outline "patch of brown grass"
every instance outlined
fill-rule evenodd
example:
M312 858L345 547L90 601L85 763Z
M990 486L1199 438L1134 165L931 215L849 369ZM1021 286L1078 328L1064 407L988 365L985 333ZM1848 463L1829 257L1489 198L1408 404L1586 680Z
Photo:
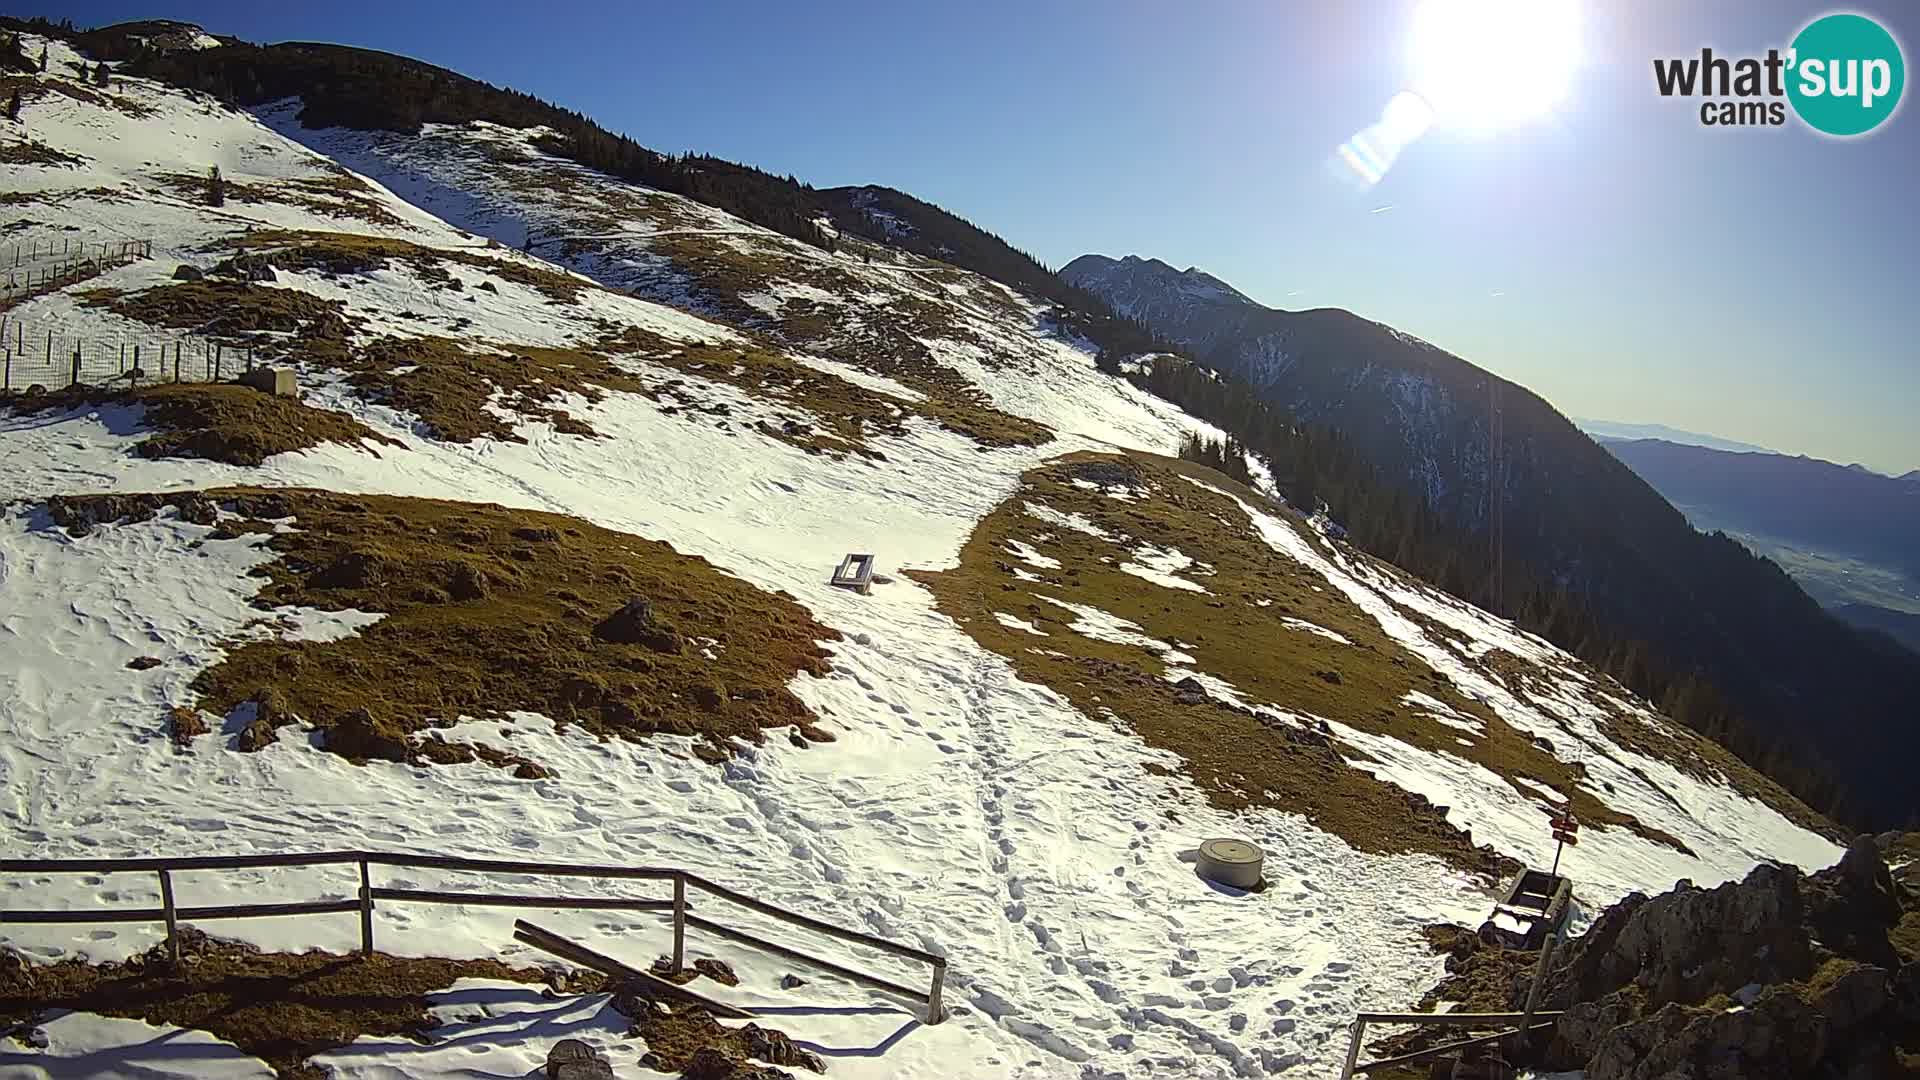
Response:
M159 430L135 446L135 452L146 458L191 457L247 466L261 465L267 457L333 442L379 454L368 443L404 446L399 441L378 433L345 414L309 406L295 398L277 397L234 384L178 383L111 391L79 387L11 401L15 410L35 412L110 404L138 405L144 409L144 423Z
M405 222L389 210L366 185L348 173L334 175L248 182L231 177L223 177L223 197L226 202L242 204L276 204L296 207L332 217L351 218L377 225L407 227ZM209 193L210 177L203 173L162 173L155 178L176 197L195 204L205 203Z
M703 757L725 758L735 738L762 744L767 729L794 729L810 740L827 741L807 707L786 688L796 672L825 673L825 654L816 642L839 637L786 595L766 593L669 546L559 515L477 504L308 491L237 488L182 495L66 497L49 504L58 523L105 521L192 499L194 518L209 520L210 504L225 504L245 519L223 523L233 542L263 543L279 557L252 573L265 578L255 604L385 612L387 617L354 636L331 642L247 641L193 680L199 707L221 717L248 703L268 729L302 720L324 730L326 747L356 760L460 761L462 750L437 748L427 730L458 721L530 710L602 736L642 739L655 734L703 736ZM599 630L601 623L635 597L651 601L653 634L644 641ZM296 532L270 533L266 519L296 518ZM491 764L532 764L510 756Z
M422 1036L440 1023L427 1009L427 995L450 988L460 978L482 978L541 984L550 977L544 972L488 960L452 960L310 953L265 953L243 944L218 941L190 928L182 928L182 965L170 967L163 946L122 963L89 964L75 959L48 965L25 965L0 952L0 1019L25 1022L51 1009L75 1010L205 1031L267 1062L286 1080L321 1080L322 1071L307 1063L313 1055L350 1044L362 1036Z
M295 334L309 350L318 341L331 341L334 349L343 350L349 327L339 303L300 292L253 283L209 278L204 280L176 282L129 294L96 289L80 300L83 306L105 308L123 317L153 325L185 330L209 337L241 338L262 333Z
M33 165L60 167L78 167L87 163L87 158L57 150L45 144L29 139L0 144L0 164L16 166Z
M536 264L483 254L478 250L432 248L397 239L355 234L285 230L256 230L233 239L229 246L243 252L269 255L276 266L296 271L309 270L335 274L364 273L400 261L432 281L436 272L442 281L453 282L444 265L463 265L540 292L555 304L573 304L583 291L602 288L592 281Z
M103 201L125 201L127 197L125 192L118 188L102 186L86 189L51 189L31 191L0 191L0 207L16 207L43 203L63 206L76 199L91 199Z
M1509 779L1529 778L1560 790L1586 822L1626 827L1650 839L1678 846L1678 841L1606 806L1580 788L1578 770L1558 760L1387 637L1374 619L1333 590L1315 572L1269 548L1233 501L1183 481L1189 475L1259 506L1261 497L1198 465L1150 457L1076 454L1026 474L1019 492L980 523L954 571L916 576L931 583L941 606L979 642L1011 659L1024 677L1053 687L1091 716L1107 716L1185 759L1187 774L1224 810L1263 804L1299 813L1365 851L1424 851L1491 878L1512 865L1446 823L1443 811L1345 762L1366 755L1316 732L1311 721L1298 726L1250 714L1219 700L1180 704L1160 652L1096 640L1069 629L1076 616L1048 600L1089 605L1128 621L1195 658L1191 666L1232 683L1245 698L1476 762ZM1175 549L1212 565L1212 574L1187 573L1206 593L1166 588L1119 570L1141 543ZM1462 734L1403 702L1418 690L1479 723L1485 733L1460 746ZM1021 581L1014 575L1009 543L1024 542L1063 564L1057 570L1024 567L1041 581ZM1048 523L1026 512L1027 502L1080 516L1117 542ZM1072 483L1091 476L1129 476L1137 498L1123 502ZM1287 625L1289 616L1334 631L1353 644L1343 644ZM1046 638L998 623L995 611L1035 624Z
M1247 698L1375 730L1415 686L1444 698L1446 689L1393 662L1377 626L1343 599L1312 591L1317 575L1268 548L1252 533L1243 512L1222 497L1181 482L1179 462L1078 454L1025 474L1020 491L981 522L963 550L958 569L934 574L909 572L932 587L941 608L980 643L1010 659L1024 678L1055 688L1089 716L1106 717L1139 733L1149 744L1176 752L1212 804L1227 810L1266 805L1298 813L1367 852L1426 852L1491 879L1511 865L1489 849L1476 847L1430 803L1347 765L1331 740L1308 725L1298 728L1250 714L1215 699L1182 704L1169 680L1163 655L1143 648L1095 640L1068 629L1077 616L1044 598L1097 607L1196 657L1193 666L1232 682ZM1117 569L1141 541L1175 548L1212 564L1214 574L1196 578L1210 593L1167 589ZM1151 497L1123 502L1072 485L1084 466L1118 469L1155 490ZM1028 502L1082 515L1099 528L1129 537L1125 547L1040 521L1023 509ZM1027 542L1063 564L1056 570L1030 568L1042 581L1020 582L1012 573L1010 541ZM1362 645L1346 646L1285 626L1282 615L1305 617ZM1043 630L1045 638L1000 625L993 613L1009 613Z
M697 1007L666 1010L633 998L622 998L618 1004L634 1018L633 1035L643 1039L649 1048L641 1063L657 1071L679 1073L691 1080L754 1080L771 1075L750 1064L754 1059L778 1066L799 1067L822 1073L826 1067L817 1055L795 1046L785 1033L750 1022L736 1028L721 1024L706 1011Z

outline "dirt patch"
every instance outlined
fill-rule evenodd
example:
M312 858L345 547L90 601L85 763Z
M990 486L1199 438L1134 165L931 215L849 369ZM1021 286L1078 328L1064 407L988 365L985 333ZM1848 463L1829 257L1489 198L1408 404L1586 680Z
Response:
M60 151L31 139L24 139L17 142L10 142L0 146L0 164L18 166L27 165L78 168L88 163L86 158Z
M601 736L640 739L659 734L701 737L700 757L722 761L738 739L763 744L768 729L798 729L811 741L830 740L787 686L797 672L826 673L826 654L816 642L838 638L785 594L768 594L670 546L559 515L476 504L299 490L233 488L178 495L71 496L48 502L57 522L75 529L147 516L175 504L183 518L211 522L220 506L237 513L204 543L263 543L279 557L252 572L264 579L255 605L385 612L386 617L353 636L332 642L243 641L193 681L198 707L216 716L239 716L266 728L255 741L300 721L323 730L323 746L356 761L379 759L429 763L480 759L501 767L536 764L522 756L442 741L428 731L467 718L497 718L516 711L536 712ZM295 531L275 532L269 522L293 516Z
M267 1062L286 1080L322 1080L323 1072L306 1062L313 1055L352 1043L361 1036L421 1036L440 1024L428 1011L426 995L449 988L462 977L545 983L549 973L485 960L405 959L378 953L370 957L324 953L266 953L242 944L218 941L190 928L182 928L182 965L172 969L162 946L123 963L89 964L72 960L49 965L30 965L0 949L0 1021L28 1022L50 1009L69 1009L205 1031Z
M736 1028L721 1024L703 1009L692 1007L669 1010L642 999L622 995L615 1005L634 1019L632 1034L644 1040L648 1049L641 1059L642 1066L658 1071L678 1073L690 1080L765 1080L786 1074L752 1065L757 1061L776 1066L798 1067L822 1074L827 1069L818 1055L795 1046L787 1034L749 1022Z
M332 442L379 454L369 443L404 447L399 441L372 430L346 414L307 406L297 399L268 395L252 388L227 384L179 383L108 392L82 387L11 399L6 403L19 413L119 405L144 408L144 424L159 430L133 447L140 456L150 458L183 457L208 459L236 465L257 466L275 454L301 450Z

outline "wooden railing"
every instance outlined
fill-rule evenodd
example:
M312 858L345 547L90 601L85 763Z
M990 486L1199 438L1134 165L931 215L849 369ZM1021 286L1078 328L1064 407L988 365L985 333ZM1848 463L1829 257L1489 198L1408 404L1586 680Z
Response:
M943 1020L942 994L947 960L931 952L832 924L776 906L678 868L561 864L394 852L336 851L316 853L107 859L0 859L0 874L70 874L153 873L158 877L162 907L83 910L0 909L0 924L72 924L154 922L165 924L169 957L177 964L180 957L179 923L220 920L359 912L363 954L375 951L373 913L377 901L555 909L651 911L672 912L674 970L685 968L685 933L689 926L833 973L854 982L925 1004L928 1024ZM172 875L177 872L303 867L353 864L359 871L358 895L352 899L182 907L175 904ZM829 937L926 964L932 968L931 988L924 992L689 913L689 887L782 922ZM374 865L495 874L673 882L672 899L511 894L377 887L371 878Z

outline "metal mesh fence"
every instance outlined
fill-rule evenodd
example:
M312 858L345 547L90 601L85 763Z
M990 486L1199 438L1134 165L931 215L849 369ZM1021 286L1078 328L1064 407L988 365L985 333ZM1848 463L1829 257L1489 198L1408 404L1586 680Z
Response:
M255 366L255 347L183 334L173 335L160 332L136 337L94 338L68 336L49 331L37 332L24 321L0 318L0 330L6 341L0 352L0 392L25 390L36 385L50 391L74 385L146 385L171 382L210 382L233 378Z

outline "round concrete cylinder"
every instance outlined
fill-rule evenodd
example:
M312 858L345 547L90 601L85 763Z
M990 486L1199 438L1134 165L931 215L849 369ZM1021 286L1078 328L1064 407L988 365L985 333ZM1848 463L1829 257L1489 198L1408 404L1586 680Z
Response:
M1199 845L1197 868L1202 876L1218 883L1242 889L1253 889L1259 885L1262 877L1263 853L1257 846L1245 841L1233 839L1208 839Z

